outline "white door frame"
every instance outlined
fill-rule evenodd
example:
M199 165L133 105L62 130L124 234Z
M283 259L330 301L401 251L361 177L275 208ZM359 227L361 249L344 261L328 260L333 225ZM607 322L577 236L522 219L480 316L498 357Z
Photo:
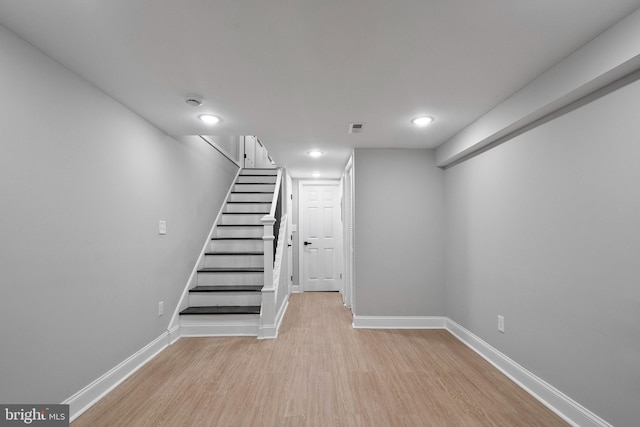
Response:
M293 219L293 181L287 170L285 168L285 176L286 180L285 191L287 219L287 229L288 235L286 236L287 244L286 250L287 262L288 267L287 272L288 294L292 294L293 282L293 233L292 229Z
M354 307L354 287L353 289L354 275L353 244L353 209L354 205L353 180L353 157L351 156L347 164L343 178L343 225L343 248L344 262L343 266L344 270L343 285L345 292L343 296L343 300L346 307L350 308L353 313ZM349 234L349 223L351 227Z
M341 191L341 180L299 180L298 185L298 224L297 228L298 242L298 264L299 292L304 292L304 252L303 236L304 234L304 223L303 219L304 215L303 210L303 189L304 187L324 185L333 186L337 186L339 194ZM342 256L344 249L344 238L338 250L340 251L337 258L340 264L338 267L341 277L343 277L344 265L343 256ZM342 209L342 203L339 204L341 211ZM342 213L340 216L342 223ZM339 288L343 288L341 284ZM342 235L342 230L340 232Z

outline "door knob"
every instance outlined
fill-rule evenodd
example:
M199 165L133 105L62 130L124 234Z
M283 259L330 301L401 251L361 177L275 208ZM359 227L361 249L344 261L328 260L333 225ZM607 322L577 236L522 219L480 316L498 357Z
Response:
M313 243L306 241L304 243L305 246L310 245Z

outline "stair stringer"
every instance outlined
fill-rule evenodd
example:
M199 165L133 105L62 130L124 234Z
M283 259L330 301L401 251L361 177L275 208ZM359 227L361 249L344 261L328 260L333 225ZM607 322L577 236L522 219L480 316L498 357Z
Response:
M175 309L167 329L169 336L169 341L171 345L181 337L181 327L179 313L188 306L188 300L189 290L196 284L197 276L197 272L204 264L205 254L215 231L215 229L223 213L230 195L233 190L237 180L243 169L239 168L231 184L223 202L213 223L201 250L196 262L186 283L178 303Z
M288 294L285 298L280 307L277 306L278 296L278 292L281 292L280 286L282 265L284 261L285 248L288 243L286 239L287 233L287 214L285 213L281 218L280 227L273 271L273 282L268 287L266 282L262 291L262 307L260 317L260 324L258 336L259 339L273 339L277 337L279 327L285 312L288 301Z

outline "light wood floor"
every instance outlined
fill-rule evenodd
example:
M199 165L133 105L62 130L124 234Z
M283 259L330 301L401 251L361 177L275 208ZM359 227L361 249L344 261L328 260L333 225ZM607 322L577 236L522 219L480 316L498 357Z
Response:
M340 294L334 293L293 294L278 338L274 340L235 337L213 338L183 338L160 354L74 422L72 427L167 426L450 426L563 426L568 425L447 332L442 330L352 330L350 312L342 306Z

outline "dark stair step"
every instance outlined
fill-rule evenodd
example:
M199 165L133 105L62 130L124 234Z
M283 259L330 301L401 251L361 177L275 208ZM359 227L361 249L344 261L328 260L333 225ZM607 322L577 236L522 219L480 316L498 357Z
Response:
M245 192L241 192L233 191L230 193L235 194L272 194L275 192L273 191L259 191Z
M180 313L182 315L195 315L218 314L260 314L261 306L204 306L200 307L189 307Z
M275 184L276 183L257 182L236 182L233 184L241 186L244 185L257 185L270 186L274 186Z
M248 273L261 272L265 271L263 267L258 267L236 268L231 268L218 267L214 268L205 268L198 270L198 273L207 273L230 272L246 272Z
M211 240L261 240L262 242L263 238L261 237L212 237Z
M234 252L225 252L221 251L219 252L206 252L205 255L208 256L214 256L219 255L228 256L232 255L241 256L249 256L260 255L264 255L264 252L244 252L240 251Z
M237 291L242 292L254 292L261 291L263 287L262 285L246 285L242 286L234 285L219 285L217 286L198 286L194 288L189 290L189 292L233 292Z
M224 212L221 214L226 215L241 215L262 214L264 214L262 215L271 213L268 211L266 212ZM254 203L253 201L252 203Z
M227 201L227 204L255 204L259 203L264 204L270 203L271 202L263 201Z

